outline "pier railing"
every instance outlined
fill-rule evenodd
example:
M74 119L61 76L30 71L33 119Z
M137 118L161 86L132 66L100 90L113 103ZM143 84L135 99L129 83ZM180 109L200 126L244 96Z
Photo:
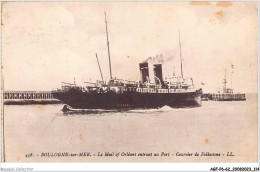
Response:
M53 96L52 92L48 91L5 91L4 94L4 99L54 99Z

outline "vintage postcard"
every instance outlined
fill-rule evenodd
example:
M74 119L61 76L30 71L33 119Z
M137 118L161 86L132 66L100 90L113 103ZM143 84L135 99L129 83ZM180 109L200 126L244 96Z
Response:
M2 2L1 24L2 52L2 120L1 151L2 162L258 162L258 2L205 2L90 2L13 2Z

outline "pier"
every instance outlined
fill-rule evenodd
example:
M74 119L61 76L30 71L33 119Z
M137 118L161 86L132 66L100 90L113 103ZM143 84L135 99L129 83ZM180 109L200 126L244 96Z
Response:
M61 103L57 98L56 100L53 96L53 93L50 91L4 91L4 95L3 96L4 100L4 104L10 105L14 104L52 104Z
M245 101L246 99L246 95L243 93L204 93L203 95L202 93L201 99L202 97L202 101L206 101L210 100L215 101Z
M36 91L5 91L4 94L4 99L54 99L53 96L52 92L48 91L38 91L40 92Z

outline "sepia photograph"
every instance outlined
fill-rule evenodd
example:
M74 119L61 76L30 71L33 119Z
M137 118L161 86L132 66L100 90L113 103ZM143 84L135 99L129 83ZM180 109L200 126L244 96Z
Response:
M258 163L258 1L214 1L150 2L104 2L100 1L90 2L29 2L1 1L1 8L1 120L1 161L10 163L43 162L151 162L188 163L194 162L213 163Z

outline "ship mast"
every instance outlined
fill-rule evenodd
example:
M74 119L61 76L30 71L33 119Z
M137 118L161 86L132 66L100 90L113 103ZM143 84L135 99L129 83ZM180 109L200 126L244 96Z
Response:
M232 85L233 87L232 82L234 70L234 67L232 63L231 66L231 86L232 92L233 90Z
M227 69L225 69L225 77L223 82L224 84L224 92L226 92L226 83L227 85L226 77L226 73Z
M181 76L183 79L183 74L182 61L182 56L181 47L180 34L180 29L179 32L179 43L180 51L180 55L181 69Z
M232 78L233 70L231 73L231 90L232 88Z
M97 53L96 54L97 61L99 68L100 72L102 81L104 82L102 73L101 69L98 58Z
M110 54L109 43L108 34L107 23L106 16L106 12L104 12L105 16L106 32L107 37L107 41L108 53L109 61L110 75L110 79L112 79L112 75L111 64Z

